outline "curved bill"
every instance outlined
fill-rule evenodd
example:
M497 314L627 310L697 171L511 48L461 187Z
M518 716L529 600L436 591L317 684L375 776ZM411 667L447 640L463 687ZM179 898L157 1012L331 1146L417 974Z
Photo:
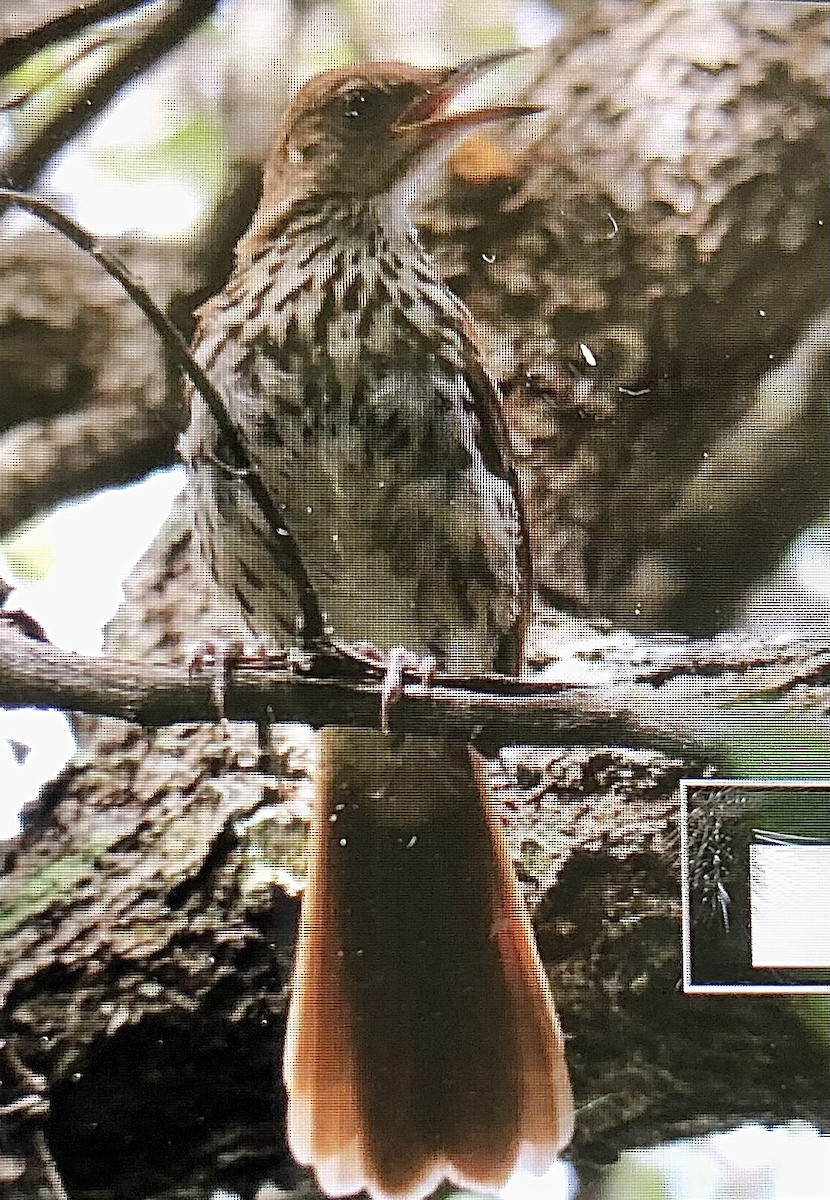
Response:
M434 83L404 111L394 130L401 134L413 131L433 131L437 133L493 121L530 116L544 111L544 107L536 105L491 105L466 111L447 113L446 109L455 97L473 80L503 63L527 52L531 48L519 48L508 50L490 52L474 57L452 67L436 70Z

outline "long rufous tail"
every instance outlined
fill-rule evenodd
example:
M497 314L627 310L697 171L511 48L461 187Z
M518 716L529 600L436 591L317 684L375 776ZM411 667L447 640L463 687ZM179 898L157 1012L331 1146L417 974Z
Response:
M365 1189L376 1199L421 1200L444 1180L479 1189L499 1189L517 1167L543 1172L571 1139L573 1108L559 1024L524 904L501 836L489 815L477 757L466 745L438 738L394 737L368 731L328 728L321 735L316 811L285 1052L289 1146L298 1162L312 1166L325 1193L338 1197Z

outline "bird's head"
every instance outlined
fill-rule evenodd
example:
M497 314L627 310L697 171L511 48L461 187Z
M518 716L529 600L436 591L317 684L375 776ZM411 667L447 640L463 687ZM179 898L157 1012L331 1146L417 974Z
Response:
M479 124L539 112L537 107L522 105L497 105L450 113L447 107L463 88L482 73L515 56L518 50L486 54L449 68L422 68L399 62L381 62L330 70L313 77L300 89L281 120L266 173L264 191L283 189L301 195L337 193L362 198L380 195L394 186L430 148L453 132Z

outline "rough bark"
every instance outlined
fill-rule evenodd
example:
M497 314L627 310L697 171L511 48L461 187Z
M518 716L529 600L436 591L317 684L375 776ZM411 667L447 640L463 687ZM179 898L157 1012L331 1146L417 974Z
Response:
M0 528L5 532L60 500L126 480L171 461L178 414L169 405L170 384L160 344L144 318L98 264L52 232L38 228L6 242L0 268L0 404L3 413L0 423ZM163 304L185 277L185 264L167 248L124 244L118 250Z
M545 136L524 154L480 142L458 152L440 203L424 222L460 289L503 339L500 365L532 495L541 579L551 597L632 621L635 599L645 622L708 629L774 551L824 503L826 442L814 424L827 350L798 340L827 302L826 208L826 19L815 5L719 5L717 28L687 4L600 4L553 50L539 89L553 104ZM310 742L301 731L277 728L265 762L253 726L179 725L151 732L121 721L77 718L81 754L29 809L23 834L8 846L0 905L0 1037L4 1038L0 1177L20 1200L55 1200L62 1179L71 1200L192 1198L223 1185L250 1195L266 1179L291 1187L297 1176L280 1140L279 1062L309 795ZM573 1154L582 1165L607 1163L620 1149L757 1121L804 1119L830 1130L825 1051L814 1044L796 1007L780 998L689 998L679 988L678 780L712 768L706 757L613 746L502 752L491 766L492 790L536 914L539 944L559 1001L580 1114ZM115 396L156 424L169 392L164 363L127 302L52 234L25 234L9 245L0 354L8 364L7 438L25 421L51 422ZM208 602L181 526L167 531L136 570L107 649L130 659L179 663L211 626ZM717 540L701 515L702 455L720 469L718 538L751 544L704 602L700 586L717 564ZM162 299L197 289L222 267L222 253L193 281L185 262L141 247L137 269ZM646 154L643 127L684 100L694 117L688 157ZM782 427L815 449L814 474L786 493L768 443ZM815 713L812 731L826 746L825 698L815 678L787 691L791 711ZM794 353L802 366L785 413L764 371ZM37 508L44 495L33 486L22 504L0 485L6 527ZM661 565L662 590L639 588L646 563ZM753 542L743 515L761 505L769 510ZM615 646L598 635L590 656L611 663ZM729 464L750 459L739 488ZM723 670L714 645L707 671Z
M828 494L827 327L823 325L809 365L793 351L830 296L830 176L828 115L830 16L826 5L607 1L591 6L563 40L555 43L527 98L549 106L542 133L526 150L486 137L460 146L445 188L424 218L430 240L457 288L491 328L528 482L538 581L555 601L644 630L664 627L705 634L727 625L750 582L769 570L794 533L826 510Z
M178 381L147 321L97 263L51 231L29 220L0 242L0 534L7 533L45 508L105 487L140 478L149 470L175 461L175 441L184 419ZM229 172L225 193L215 211L189 237L170 242L126 237L107 241L107 250L122 260L189 337L194 306L220 287L230 268L230 253L256 202L258 166L243 162ZM47 4L37 0L0 25L0 52L38 48L54 25L64 35L126 5L106 2L88 6ZM156 57L171 49L182 35L182 27L162 21L151 46ZM74 104L78 121L72 132L78 132L95 116L96 105ZM13 142L0 164L8 176L21 146ZM201 2L180 13L185 26L209 7ZM49 157L58 150L70 133L46 137ZM132 63L134 73L147 63Z

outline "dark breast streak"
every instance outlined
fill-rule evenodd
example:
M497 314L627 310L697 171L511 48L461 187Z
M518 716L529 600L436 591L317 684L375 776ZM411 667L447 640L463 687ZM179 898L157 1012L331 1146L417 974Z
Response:
M436 653L455 669L473 671L502 666L520 614L517 550L523 537L518 504L496 435L495 393L490 392L466 329L467 312L442 282L405 227L386 229L366 207L347 212L333 202L295 211L267 252L239 265L225 290L201 311L196 354L212 372L250 446L252 458L285 519L284 531L267 529L239 473L224 467L214 425L197 397L182 448L196 502L196 520L207 561L222 590L239 604L247 623L257 634L281 636L296 631L297 596L281 565L281 541L291 532L330 628L338 638ZM228 327L244 331L227 341Z

